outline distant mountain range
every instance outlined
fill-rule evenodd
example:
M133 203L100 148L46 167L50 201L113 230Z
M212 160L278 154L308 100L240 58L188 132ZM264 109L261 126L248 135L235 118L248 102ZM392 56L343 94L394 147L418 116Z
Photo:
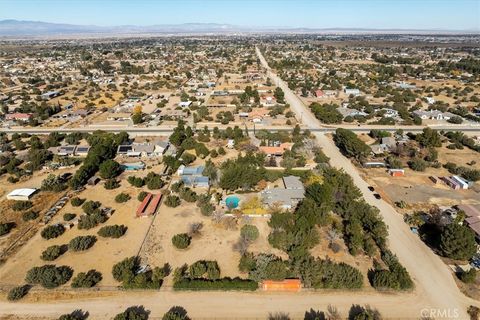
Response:
M143 26L127 25L106 27L102 26L88 25L80 25L53 23L34 21L11 20L0 20L0 37L18 38L29 37L51 37L81 35L111 36L122 35L173 34L205 34L209 33L222 34L245 33L339 33L347 34L348 33L479 33L479 30L414 30L398 29L338 28L302 28L280 27L249 27L226 24L208 23L192 23Z

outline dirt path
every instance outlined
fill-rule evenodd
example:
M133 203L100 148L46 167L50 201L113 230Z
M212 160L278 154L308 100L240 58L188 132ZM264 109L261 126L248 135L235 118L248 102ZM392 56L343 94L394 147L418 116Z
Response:
M355 167L347 158L343 156L333 142L322 133L316 132L315 135L319 144L323 149L324 153L330 158L331 165L337 168L341 168L352 177L355 184L361 191L365 200L370 204L377 207L389 229L389 247L399 258L402 264L406 267L416 284L417 306L442 309L459 310L461 319L467 318L465 311L469 304L479 304L464 296L458 288L448 267L415 235L409 229L407 225L403 222L402 217L393 207L383 200L377 200L368 189L368 184L363 180ZM263 56L257 48L257 54L262 64L267 70L269 76L285 93L285 97L291 108L302 121L304 125L310 128L323 127L311 112L277 75L272 72ZM414 305L403 305L405 309L411 310ZM403 308L397 302L395 308ZM375 302L371 305L376 306Z

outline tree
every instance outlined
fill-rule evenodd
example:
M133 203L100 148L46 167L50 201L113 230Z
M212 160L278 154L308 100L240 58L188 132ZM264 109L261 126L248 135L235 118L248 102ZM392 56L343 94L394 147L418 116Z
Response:
M175 207L179 206L181 201L179 197L174 195L170 195L166 197L165 204L169 207Z
M119 194L115 197L115 201L118 203L122 203L126 202L131 199L130 195L129 195L125 193L121 193Z
M440 239L440 249L443 255L450 258L460 260L467 260L471 259L476 252L476 246L475 236L472 230L465 226L454 223L451 223L444 228L441 234Z
M149 311L147 311L142 307L130 307L121 313L117 314L114 318L114 320L146 320L148 319Z
M102 280L102 275L101 273L97 271L92 269L85 273L83 272L79 273L75 278L73 278L71 286L74 288L89 288L93 287L99 282Z
M47 240L54 238L56 238L63 234L65 232L65 228L64 226L60 224L55 224L57 225L53 225L45 227L41 232L42 239L43 238Z
M13 288L8 292L7 299L10 301L16 301L21 299L26 295L28 294L30 287L31 286L25 285L21 286L18 286Z
M178 249L185 249L190 245L191 241L191 237L186 233L180 233L182 234L177 234L172 237L172 244Z
M73 271L70 267L66 266L61 266L57 267L54 265L46 265L39 267L35 267L31 269L27 273L26 278L26 282L32 284L38 284L44 287L49 289L57 287L64 284L69 281L73 273Z
M428 127L424 128L422 133L417 135L415 139L416 141L420 143L421 146L426 147L441 147L442 143L441 142L441 137L439 133L435 130Z
M7 234L15 227L15 223L0 223L0 236L6 235Z
M47 261L52 261L56 259L63 254L66 250L67 249L63 246L55 245L49 247L42 252L41 259Z
M86 200L78 197L73 197L70 201L73 207L78 207L82 205L85 201Z
M428 165L427 162L422 159L418 158L415 158L408 162L409 167L413 170L416 171L425 171Z
M337 128L334 137L334 141L338 148L348 157L353 157L357 159L357 160L364 157L368 156L371 152L371 148L362 141L357 136L353 131L346 129L341 128Z
M244 225L241 229L240 231L241 237L245 239L250 242L251 242L255 241L258 237L259 236L259 232L257 227L253 225Z
M120 174L122 170L121 171L121 167L119 163L113 160L109 159L100 164L99 169L99 175L104 179L110 179L114 178Z
M82 251L86 250L90 248L94 245L97 240L96 236L94 236L88 235L90 236L78 236L74 238L69 242L68 246L69 250L76 251Z
M36 211L31 210L27 211L22 214L22 218L24 221L28 221L37 219L39 217L39 213Z
M460 275L460 280L465 283L474 283L476 279L476 273L477 275L476 269L472 267L470 270L462 272Z
M173 307L167 312L163 315L162 320L188 320L187 311L183 308L178 306L174 306L176 307Z
M112 225L110 226L105 226L101 228L98 232L98 236L104 237L119 238L125 234L128 228L126 226L122 225Z

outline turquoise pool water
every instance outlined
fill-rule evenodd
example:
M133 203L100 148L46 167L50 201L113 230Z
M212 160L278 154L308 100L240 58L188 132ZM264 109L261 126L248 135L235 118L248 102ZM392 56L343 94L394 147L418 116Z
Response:
M235 196L230 196L226 198L225 201L226 206L230 209L233 209L238 207L240 201L239 197Z

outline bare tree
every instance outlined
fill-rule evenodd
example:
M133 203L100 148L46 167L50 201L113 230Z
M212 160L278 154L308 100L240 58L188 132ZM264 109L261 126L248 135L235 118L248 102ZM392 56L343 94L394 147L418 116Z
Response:
M341 320L342 318L338 310L335 306L329 305L328 304L326 318L328 320Z
M199 236L203 227L203 223L201 222L194 222L196 223L192 223L189 225L189 229L188 233L190 237L192 237Z
M242 237L241 236L237 242L233 244L233 250L238 252L243 256L248 250L250 243L246 238Z

